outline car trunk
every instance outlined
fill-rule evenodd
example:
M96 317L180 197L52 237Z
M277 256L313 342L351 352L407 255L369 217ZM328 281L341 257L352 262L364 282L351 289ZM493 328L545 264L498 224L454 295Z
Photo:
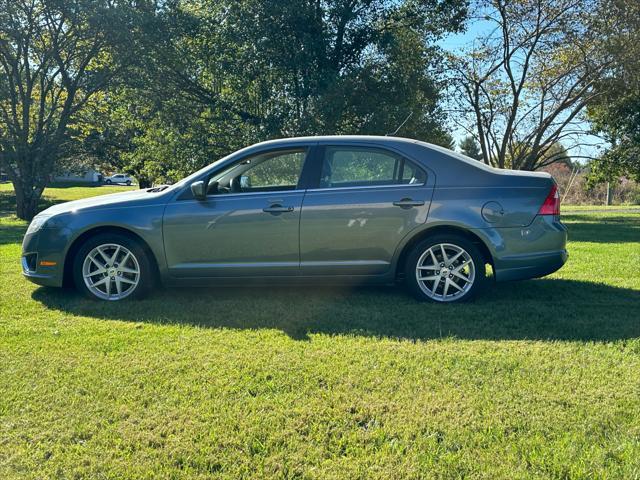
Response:
M493 201L488 202L483 206L482 213L484 219L496 227L513 227L530 225L538 214L543 204L555 185L555 181L549 174L542 172L530 172L504 170L493 173L495 185L499 187Z

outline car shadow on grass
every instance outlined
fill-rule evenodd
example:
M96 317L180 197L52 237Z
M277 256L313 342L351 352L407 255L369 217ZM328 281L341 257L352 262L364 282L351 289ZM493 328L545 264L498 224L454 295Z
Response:
M614 287L595 283L554 279L543 279L530 281L492 285L474 302L456 305L419 303L398 287L327 288L323 287L268 288L167 289L158 291L145 300L108 303L86 300L74 291L40 288L33 292L32 297L43 305L69 314L99 319L160 324L181 324L205 328L254 329L277 329L298 340L305 340L316 334L382 337L417 341L450 337L474 340L525 340L608 341L640 337L640 291Z

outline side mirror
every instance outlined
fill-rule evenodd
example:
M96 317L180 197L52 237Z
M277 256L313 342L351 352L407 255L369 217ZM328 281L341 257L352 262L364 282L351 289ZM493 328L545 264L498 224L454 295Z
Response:
M203 181L198 181L191 184L190 187L193 194L196 199L201 201L206 199L206 193L205 182Z

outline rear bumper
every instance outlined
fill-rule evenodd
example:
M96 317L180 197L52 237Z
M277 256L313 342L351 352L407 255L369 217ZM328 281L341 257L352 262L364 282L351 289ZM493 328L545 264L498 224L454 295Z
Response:
M475 232L484 239L492 257L493 268L496 281L520 280L540 277L553 273L563 266L569 257L566 249L567 235L567 230L557 217L549 215L537 215L531 224L525 227L513 227L475 230Z
M495 269L495 277L498 282L536 278L548 275L560 269L566 262L568 258L568 254L566 250L561 251L540 253L529 255L521 255L510 257L503 257L501 260L501 267Z

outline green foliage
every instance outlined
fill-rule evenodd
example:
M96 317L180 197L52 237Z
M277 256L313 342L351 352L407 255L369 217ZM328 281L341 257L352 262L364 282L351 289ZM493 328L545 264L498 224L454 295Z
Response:
M466 136L460 143L459 147L461 152L465 155L473 159L482 161L483 157L481 152L480 147L476 141L472 136Z
M600 11L603 31L603 54L611 61L611 68L607 71L608 75L597 84L598 95L589 105L588 113L595 129L611 143L611 147L601 158L591 163L590 184L605 181L609 181L621 176L627 176L640 182L640 104L640 4L633 0L605 0Z
M434 41L446 32L458 29L465 14L465 2L430 0L426 2L373 0L315 2L292 0L277 2L254 0L215 2L208 0L187 0L169 3L155 15L137 40L149 54L130 78L129 85L103 99L109 105L87 120L94 138L114 141L118 146L105 152L100 144L96 150L103 160L140 177L147 177L157 182L174 180L242 146L265 139L288 136L324 134L385 134L394 130L410 113L414 113L399 134L449 146L450 142L439 105L440 87L435 72L440 57Z
M592 186L597 183L614 180L623 176L626 176L640 182L640 137L633 139L626 139L622 141L617 145L606 152L599 158L590 163L589 185Z

